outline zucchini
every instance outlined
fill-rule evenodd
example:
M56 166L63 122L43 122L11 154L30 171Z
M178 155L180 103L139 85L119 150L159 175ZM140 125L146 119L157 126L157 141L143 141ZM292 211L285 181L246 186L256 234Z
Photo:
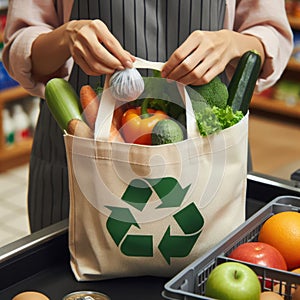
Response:
M80 103L79 97L69 82L61 78L53 78L47 82L45 89L45 96L47 104L53 116L58 124L62 130L68 130L68 125L71 120L76 119L82 121L82 109Z
M261 63L261 57L255 50L251 50L244 53L240 59L228 87L228 98L227 105L231 106L234 112L237 111L241 111L245 115L249 108L250 103L260 71Z

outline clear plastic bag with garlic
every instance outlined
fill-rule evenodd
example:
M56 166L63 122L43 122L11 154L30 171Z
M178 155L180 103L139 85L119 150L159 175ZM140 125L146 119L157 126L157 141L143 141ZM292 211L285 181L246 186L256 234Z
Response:
M117 100L124 101L132 101L136 99L141 95L144 90L144 81L139 71L135 68L127 68L120 71L115 72L111 77L109 82L110 90L112 94Z

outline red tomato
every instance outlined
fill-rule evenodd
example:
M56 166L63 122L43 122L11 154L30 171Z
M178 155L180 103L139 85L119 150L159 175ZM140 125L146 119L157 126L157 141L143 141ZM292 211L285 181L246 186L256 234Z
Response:
M240 245L229 254L229 257L236 260L242 261L259 265L270 268L278 269L287 271L287 265L285 260L281 253L274 247L268 244L260 242L248 242ZM270 288L271 282L267 278L266 282L266 286Z

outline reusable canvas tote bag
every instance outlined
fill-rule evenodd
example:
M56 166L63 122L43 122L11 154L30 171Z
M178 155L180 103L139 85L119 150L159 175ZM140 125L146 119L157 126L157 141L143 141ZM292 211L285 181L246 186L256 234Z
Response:
M98 140L87 139L65 134L65 141L68 163L70 195L69 236L69 245L71 256L71 266L76 279L80 281L106 279L110 278L149 275L171 277L211 248L245 220L245 203L247 166L248 116L244 117L239 123L216 134L206 137L199 136L187 89L180 85L175 85L186 108L187 128L187 139L177 143L152 146L107 141L114 107L117 103L107 88L102 95L97 119L100 130L97 134ZM161 96L152 88L153 97Z

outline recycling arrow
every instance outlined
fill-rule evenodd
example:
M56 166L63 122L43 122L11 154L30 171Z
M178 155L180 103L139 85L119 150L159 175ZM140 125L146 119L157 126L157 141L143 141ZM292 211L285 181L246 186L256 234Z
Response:
M204 224L204 220L201 214L195 204L196 203L190 203L189 205L182 209L173 216L177 222L178 224L185 234L192 234L202 229L202 228Z
M148 179L143 180L139 179L132 180L121 198L121 200L141 211L144 209L152 194L152 188L163 203L155 209L161 209L167 207L180 207L190 186L182 188L175 178L167 177L166 178ZM194 246L200 234L204 224L204 220L201 214L195 204L191 203L173 215L173 217L183 233L183 235L171 235L171 230L169 226L159 244L158 248L169 265L171 257L186 257L190 252ZM122 253L128 256L149 257L153 257L153 235L138 235L128 234L132 225L140 229L139 225L132 214L129 208L106 206L112 211L106 223L107 229L116 245L119 246Z
M189 254L197 240L200 234L200 232L196 233L195 235L187 236L172 236L170 233L170 227L168 227L159 245L158 244L158 248L164 257L168 264L170 264L170 258L173 257L185 257Z
M152 189L148 186L146 182L140 179L135 179L130 182L130 183L126 190L122 196L121 199L130 205L141 211L142 211L149 199L152 193Z
M158 247L168 264L170 264L170 257L185 257L189 254L196 242L200 234L204 224L204 220L201 214L194 203L191 203L173 216L179 226L183 231L186 235L170 235L170 227L168 227Z
M106 223L106 227L114 241L118 247L122 241L121 248L122 253L128 256L153 256L153 240L152 236L144 235L127 235L128 231L130 230L131 226L135 226L138 228L140 228L130 210L125 208L106 206L112 211Z
M117 245L119 245L122 240L129 230L132 225L136 226L136 227L140 228L135 219L128 208L121 208L117 207L107 206L112 212L110 216L107 221L106 226L108 230L108 231L116 244Z
M124 241L121 246L121 249L122 253L128 256L132 256L149 257L153 256L153 237L150 235L127 235Z
M180 207L190 186L190 185L184 188L183 189L175 178L167 177L160 179L146 179L151 185L154 190L159 197L161 199L162 203L158 208L174 207Z

